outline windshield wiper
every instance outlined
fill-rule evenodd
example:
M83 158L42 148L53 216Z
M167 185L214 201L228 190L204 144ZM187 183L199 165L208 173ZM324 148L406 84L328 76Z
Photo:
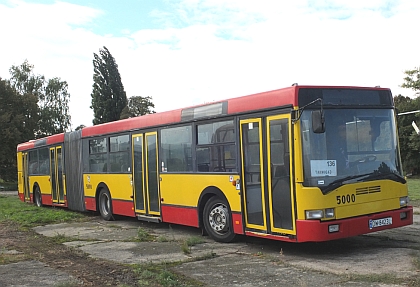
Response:
M340 179L338 179L332 182L327 186L323 188L321 186L321 190L324 195L329 193L335 189L345 184L350 183L364 181L368 181L384 179L388 179L396 181L405 184L406 182L405 178L398 174L392 172L386 173L378 173L372 172L374 173L369 173L365 174L348 176Z
M374 173L363 179L370 180L377 180L386 178L392 180L405 184L406 183L406 179L402 176L393 172L388 172L390 173Z
M327 194L337 188L347 183L351 183L347 181L355 182L353 181L359 181L367 177L372 175L372 173L366 173L368 174L355 175L349 176L342 178L336 180L332 182L327 186L323 188L321 186L321 190L324 195Z

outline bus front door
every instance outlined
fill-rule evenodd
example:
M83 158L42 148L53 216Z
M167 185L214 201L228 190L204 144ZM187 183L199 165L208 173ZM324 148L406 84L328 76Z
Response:
M133 147L132 149L133 153L133 190L135 206L135 213L139 216L160 216L160 195L159 188L158 165L158 157L157 134L156 132L151 132L149 133L133 135L132 139Z
M64 188L64 182L62 152L62 146L58 146L50 148L50 176L51 190L52 200L53 204L60 204L60 205L65 203L64 196L65 193Z
M290 115L277 115L264 118L243 119L240 123L242 167L242 179L245 223L247 230L273 234L281 234L296 235L294 211L293 186L291 183L291 161L290 144L291 140L290 123Z

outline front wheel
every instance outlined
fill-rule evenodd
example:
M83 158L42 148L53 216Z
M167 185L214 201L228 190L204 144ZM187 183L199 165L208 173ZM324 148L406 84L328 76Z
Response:
M210 236L216 241L221 242L230 242L234 239L235 235L233 231L231 214L230 210L226 201L214 196L207 202L204 208L203 215L203 221L205 229Z
M109 192L106 188L102 188L99 194L98 199L98 206L101 216L104 220L109 221L113 220L112 207L112 199Z
M41 193L39 187L36 187L34 191L34 202L37 207L42 207L43 203L42 205L42 198Z

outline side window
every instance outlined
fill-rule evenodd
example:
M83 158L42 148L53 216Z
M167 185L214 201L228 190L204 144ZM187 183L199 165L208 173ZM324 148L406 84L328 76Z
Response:
M38 150L34 150L36 151L30 151L29 154L29 160L28 158L29 165L28 163L29 169L29 175L39 174L39 169L38 154Z
M47 148L41 148L43 149L39 149L39 173L43 175L46 175L50 173L50 164L49 153L49 149Z
M236 161L235 136L235 129L233 121L222 121L224 122L219 122L197 125L197 145L196 149L197 169L200 172L231 172L236 171Z
M110 165L110 172L131 172L131 165L130 161L129 152L130 148L129 135L121 135L119 136L110 137L109 141L110 147L109 161Z
M92 172L96 173L105 172L107 171L107 143L106 138L101 138L103 139L95 139L89 140L89 171Z
M162 171L167 172L187 172L192 171L192 153L191 149L192 143L192 130L191 126L180 126L182 127L169 128L161 130L161 149Z

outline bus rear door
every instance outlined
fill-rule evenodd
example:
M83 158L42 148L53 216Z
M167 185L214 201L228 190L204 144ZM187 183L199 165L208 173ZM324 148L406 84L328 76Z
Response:
M24 201L29 202L30 202L31 198L30 197L29 178L28 171L28 154L27 152L23 152L22 155L22 169L23 187L23 191Z
M291 140L290 125L290 114L260 118L244 119L240 121L241 145L242 167L242 178L245 224L247 231L253 231L262 233L296 235L293 190L293 186L291 183L291 161L290 144Z
M159 219L160 213L160 197L158 171L158 160L157 132L150 132L148 133L132 135L133 149L132 147L133 155L133 189L135 208L135 212L140 219L145 216L146 220L154 221L153 218Z

